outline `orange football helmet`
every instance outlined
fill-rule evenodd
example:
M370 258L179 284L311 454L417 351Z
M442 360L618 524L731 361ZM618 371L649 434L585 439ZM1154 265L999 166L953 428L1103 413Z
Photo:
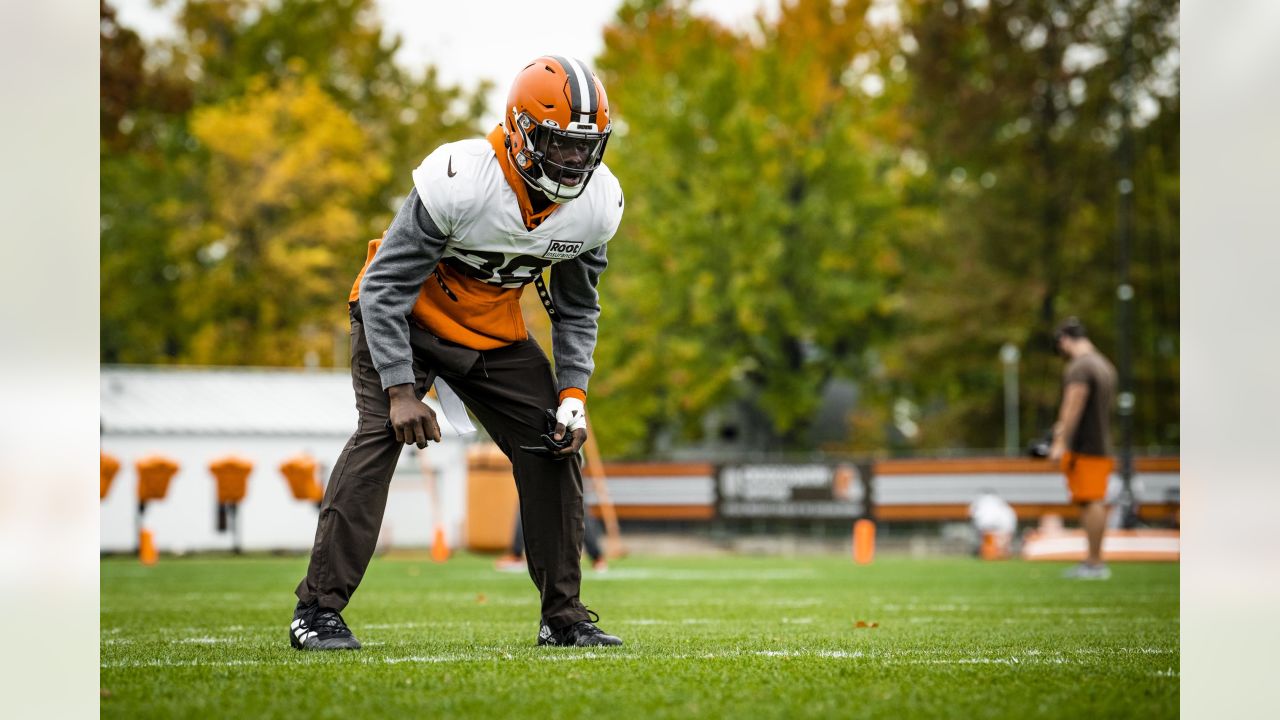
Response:
M512 162L523 179L533 188L542 192L554 202L564 203L579 196L600 164L611 130L608 100L603 85L586 64L577 59L550 55L537 58L520 71L512 85L507 102L508 112L504 120L506 143Z

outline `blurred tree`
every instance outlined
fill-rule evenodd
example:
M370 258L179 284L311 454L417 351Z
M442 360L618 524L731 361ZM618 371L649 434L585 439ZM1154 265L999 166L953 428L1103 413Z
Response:
M1060 367L1048 337L1057 321L1069 314L1080 315L1105 353L1116 359L1115 303L1118 189L1127 178L1138 197L1133 282L1137 292L1137 370L1141 443L1177 444L1178 116L1177 4L1159 0L993 0L989 2L910 2L903 40L913 80L908 116L918 129L920 161L927 162L946 232L920 238L911 248L899 341L886 347L889 393L911 398L922 407L920 447L1000 447L1002 423L999 347L1009 341L1022 347L1022 436L1039 435L1052 423L1059 396ZM1130 170L1120 149L1128 127L1138 160Z
M188 150L181 120L192 104L190 85L183 76L146 64L147 50L136 33L118 24L114 9L104 2L100 9L100 69L101 357L104 362L153 362L177 355L184 333L180 320L174 313L177 272L168 243L168 229L155 215L167 197L176 197L185 186L173 162Z
M251 83L266 81L270 86L301 73L316 79L322 89L355 118L366 133L373 152L390 164L391 171L368 198L369 233L380 234L389 218L381 216L407 194L409 173L437 144L475 135L489 83L483 83L471 92L441 85L434 66L415 73L394 62L402 40L382 27L374 0L188 0L177 17L184 39L172 49L174 60L197 82L197 102L216 103L244 94Z
M858 376L866 367L866 351L889 325L900 299L895 289L903 269L897 241L928 215L914 210L898 167L895 145L907 134L895 112L900 88L887 66L895 36L866 22L867 2L802 1L783 5L776 23L758 17L754 30L742 36L690 12L687 3L635 2L625 4L605 36L605 50L598 62L616 112L619 139L611 145L609 162L628 193L627 218L611 246L610 261L618 269L603 282L603 316L598 361L609 370L593 382L592 405L607 453L634 453L651 449L664 433L696 439L708 412L736 404L766 424L751 434L763 449L801 450L824 387L833 376Z
M1023 348L1023 437L1043 431L1057 402L1059 365L1046 336L1061 315L1077 314L1114 358L1118 187L1132 188L1138 441L1166 445L1178 442L1178 6L1157 0L794 1L738 31L697 15L686 0L628 0L608 28L597 68L611 92L616 134L607 159L627 191L627 214L610 254L591 407L607 455L635 454L718 431L712 417L737 414L752 426L740 429L762 449L810 450L814 412L831 383L856 381L859 410L848 450L990 448L1001 446L1000 345L1010 341ZM399 41L378 22L373 0L186 0L174 39L143 43L102 4L102 361L302 364L309 353L327 361L345 317L342 302L369 238L380 234L410 183L409 172L438 143L478 134L486 84L468 91L442 85L433 68L412 72L394 63ZM535 303L530 324L546 330Z
M362 236L358 206L388 174L387 163L367 155L367 141L359 125L312 78L280 81L274 88L252 82L246 95L198 109L191 118L191 132L208 151L206 194L180 212L184 220L171 239L183 271L178 296L181 316L194 333L182 359L201 364L294 364L312 352L315 359L331 354L333 332L341 329L341 314L335 323L333 307L340 307L354 272L347 250Z
M437 144L477 134L486 84L469 92L441 85L433 67L413 73L393 62L400 40L382 29L372 0L188 1L179 8L177 37L147 45L117 23L109 5L102 4L102 330L103 362L220 362L302 364L304 345L325 361L346 362L336 351L332 330L346 322L343 299L364 256L365 242L381 233L411 184L409 173ZM259 119L281 135L266 139L296 141L315 152L341 151L340 164L358 155L360 177L337 197L316 194L335 178L323 169L323 155L305 159L274 141L254 162L285 163L277 168L250 163L223 131L255 133L263 127L236 113L279 109L281 117ZM300 259L305 248L305 266L317 273L285 301L271 274L243 272L249 263ZM283 336L292 321L278 316L284 311L299 319L309 339L288 342ZM340 223L307 241L302 234L337 213ZM225 187L229 178L241 183L298 182L297 187ZM355 129L359 149L330 131L342 125ZM291 112L299 105L323 113L325 125ZM219 348L231 332L239 349ZM250 309L248 296L264 297L264 304ZM206 118L201 132L192 124L195 117ZM254 203L234 209L234 197ZM251 312L236 322L228 313Z

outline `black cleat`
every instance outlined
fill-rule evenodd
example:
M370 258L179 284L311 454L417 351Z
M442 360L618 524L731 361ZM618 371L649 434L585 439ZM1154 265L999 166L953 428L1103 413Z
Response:
M592 617L591 621L581 621L557 630L553 629L544 622L540 628L538 638L538 645L577 647L608 646L619 646L624 643L620 638L606 633L598 628L595 624L600 618L593 612L589 611Z
M304 605L299 601L290 628L290 641L293 648L301 650L333 650L360 649L361 645L344 622L338 611L311 605Z

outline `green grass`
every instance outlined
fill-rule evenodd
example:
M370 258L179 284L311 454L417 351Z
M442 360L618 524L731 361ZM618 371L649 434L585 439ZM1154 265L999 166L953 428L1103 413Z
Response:
M527 575L495 573L490 559L463 555L441 566L413 557L376 559L344 616L366 647L355 653L300 653L289 648L286 632L293 605L292 589L305 570L306 558L166 558L150 569L126 559L104 559L101 567L102 717L372 718L377 717L886 717L1177 717L1179 696L1178 567L1173 564L1117 564L1108 583L1061 580L1062 564L886 557L862 568L843 558L632 558L616 562L606 575L585 571L583 600L602 615L601 627L624 638L625 647L597 650L536 648L538 600Z

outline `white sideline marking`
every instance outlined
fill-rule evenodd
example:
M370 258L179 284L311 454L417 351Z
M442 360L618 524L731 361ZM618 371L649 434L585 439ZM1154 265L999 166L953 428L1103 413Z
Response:
M539 661L546 662L571 662L601 659L620 659L634 656L616 655L588 653L574 654L557 654L544 656L536 659Z
M794 608L812 607L827 604L825 600L812 599L800 599L772 600L754 603L760 605L765 605L777 607Z
M203 662L196 660L185 661L163 660L149 660L147 661L128 661L101 663L100 667L105 669L114 668L163 667L217 667L271 665L275 665L283 663L272 663L256 660L238 660L207 662Z
M807 569L775 570L755 572L743 571L726 571L722 572L706 571L656 570L641 569L611 568L607 574L592 577L592 582L644 580L691 581L752 581L779 580L796 580L816 578L815 572Z
M492 620L486 620L482 623L474 623L470 621L415 621L396 623L360 623L358 630L389 630L423 628L437 628L442 627L455 628L460 626L465 627L473 625L481 625L486 628L517 625L528 627L531 623L526 620L505 620L496 619ZM532 623L536 625L536 619Z
M381 661L385 664L418 663L435 663L457 661L462 661L470 659L464 656L449 655L431 656L422 656L415 655L411 656L382 658ZM365 664L370 664L369 660L361 660Z
M1116 613L1119 612L1119 608L1095 607L1067 607L1063 608L1043 607L1021 607L1016 609L1019 613L1035 615L1069 615L1073 614L1088 615L1096 615Z
M467 653L453 653L383 657L370 656L356 657L343 653L333 656L340 659L336 664L384 665L411 664L433 664L453 662L490 662L494 660L506 660L518 662L577 662L595 660L644 660L651 659L674 660L690 659L699 660L741 659L745 657L778 658L809 658L843 660L862 660L887 665L985 665L1002 666L1043 665L1086 665L1085 657L1099 655L1101 651L1094 649L1080 649L1046 656L1038 649L1033 648L1013 656L946 658L929 657L946 651L931 649L920 649L871 652L840 650L733 650L704 653L685 653L655 656L630 653L626 650L575 652L571 650L554 650L542 655L524 655L519 657L497 648ZM111 661L100 663L101 669L173 667L216 667L305 665L307 662L248 660L179 660L151 659ZM1157 654L1177 653L1173 650L1154 648L1120 648L1117 653ZM1169 669L1148 674L1155 677L1181 677L1178 670Z

